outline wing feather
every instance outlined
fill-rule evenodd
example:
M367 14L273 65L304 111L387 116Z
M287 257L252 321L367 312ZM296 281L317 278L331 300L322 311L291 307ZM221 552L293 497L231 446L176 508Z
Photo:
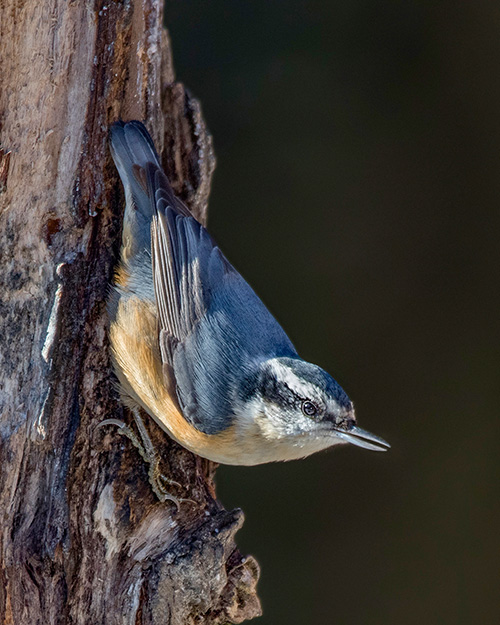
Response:
M185 205L176 198L164 173L156 165L148 164L147 169L148 182L150 189L150 197L155 197L155 210L152 221L151 231L152 262L154 287L158 310L160 329L160 341L164 342L167 337L161 338L162 334L175 339L175 343L181 342L190 334L205 312L209 303L210 292L215 285L214 278L218 281L231 266L226 261L222 265L220 259L221 255L207 231L191 214ZM162 346L162 353L170 354L171 350Z

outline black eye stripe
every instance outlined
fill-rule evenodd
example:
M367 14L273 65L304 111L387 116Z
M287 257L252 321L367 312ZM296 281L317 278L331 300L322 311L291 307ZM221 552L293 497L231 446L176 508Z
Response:
M281 384L296 400L301 401L305 401L306 398L301 396L289 386L284 382L281 383Z
M283 381L279 381L274 378L268 378L262 388L263 395L266 400L279 406L289 406L293 408L300 408L301 404L306 398L299 395Z
M307 395L303 395L298 393L283 380L277 380L275 376L270 376L265 379L261 388L263 397L268 402L274 404L283 408L287 407L293 410L300 410L306 416L312 419L320 416L323 411L323 407L316 402L308 399Z

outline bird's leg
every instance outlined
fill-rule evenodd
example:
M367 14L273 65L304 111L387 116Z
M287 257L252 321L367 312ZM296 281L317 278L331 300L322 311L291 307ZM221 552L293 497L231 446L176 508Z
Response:
M114 425L118 427L120 434L128 437L136 448L143 459L149 466L148 475L151 486L154 492L160 501L172 501L179 509L182 502L189 502L194 503L193 500L175 497L168 492L167 486L174 485L180 488L180 484L161 473L160 468L160 458L153 444L138 408L133 408L132 411L139 434L139 438L135 433L127 424L120 420L116 419L107 419L100 423L99 426L108 425Z
M139 452L141 456L149 465L148 476L155 492L159 498L166 495L168 499L177 503L180 501L176 498L171 496L166 490L164 484L170 485L174 485L180 488L181 484L169 478L160 472L160 458L156 451L140 413L138 408L133 408L133 414L142 442Z

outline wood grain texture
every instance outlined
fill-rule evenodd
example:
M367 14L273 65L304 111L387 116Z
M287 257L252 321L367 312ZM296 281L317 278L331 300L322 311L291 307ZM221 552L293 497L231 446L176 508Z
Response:
M177 192L201 220L205 220L214 160L210 139L198 105L174 79L169 39L163 29L160 1L100 2L4 0L0 5L0 433L0 508L2 515L0 542L0 622L7 624L142 624L239 623L261 613L255 588L259 569L253 558L242 558L233 539L243 520L241 511L226 512L216 500L213 482L215 465L187 452L150 423L152 438L162 453L162 470L184 486L176 494L196 500L196 505L183 504L178 514L171 504L156 501L147 481L147 470L135 449L112 428L95 428L104 418L128 418L120 406L110 365L105 312L107 292L119 248L123 196L107 145L108 126L118 118L143 120L149 128Z

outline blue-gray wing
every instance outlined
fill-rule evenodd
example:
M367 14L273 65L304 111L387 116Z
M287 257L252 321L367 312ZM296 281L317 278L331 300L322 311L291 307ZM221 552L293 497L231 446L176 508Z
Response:
M214 434L223 430L232 422L234 400L244 377L250 374L256 361L275 356L295 356L296 352L288 337L251 288L224 256L204 227L187 212L178 210L171 199L172 191L163 172L153 165L148 165L147 170L150 189L156 202L156 212L152 222L151 234L154 287L160 326L160 349L167 376L173 376L179 403L185 417L202 432Z
M222 258L206 229L202 227L183 204L179 204L164 173L152 164L148 164L146 169L150 188L150 196L155 200L155 212L151 226L151 245L154 288L160 323L160 329L167 337L172 347L185 340L205 313L209 303L211 290L224 271ZM171 359L167 350L165 354L161 354L168 363ZM162 351L167 346L162 344Z

